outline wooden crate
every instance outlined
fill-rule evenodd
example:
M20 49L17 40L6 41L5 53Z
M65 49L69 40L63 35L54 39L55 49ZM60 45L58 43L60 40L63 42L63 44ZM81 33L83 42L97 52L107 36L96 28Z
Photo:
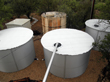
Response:
M62 28L66 28L66 14L62 12L45 12L47 13L43 13L41 16L42 18L42 22L43 34L44 34L49 31L52 30Z

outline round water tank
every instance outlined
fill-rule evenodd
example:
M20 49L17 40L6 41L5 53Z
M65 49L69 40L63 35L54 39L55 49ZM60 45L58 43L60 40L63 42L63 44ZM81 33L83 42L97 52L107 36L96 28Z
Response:
M91 20L87 20L85 23L86 27L86 32L92 36L94 38L95 42L100 41L104 39L105 35L110 34L110 24L106 21L108 20L96 19L89 19ZM99 49L95 48L93 49L97 50Z
M35 53L33 41L33 34L32 30L31 30L27 28L19 27L14 27L16 28L11 28L0 31L0 71L5 72L15 72L25 68L31 64L34 60L35 56Z
M62 44L62 46L60 47L58 47L57 51L53 60L53 61L50 71L51 73L59 77L66 78L72 78L82 75L85 71L88 65L89 58L90 54L90 52L93 46L92 45L93 41L94 43L94 39L88 34L82 31L73 29L58 29L50 31L43 35L42 39L41 40L42 45L43 45L45 60L46 66L48 66L50 59L52 55L52 53L54 49L54 43L58 43L57 42Z
M66 28L66 13L62 12L57 12L53 11L55 12L48 12L44 13L41 15L42 19L42 24L43 34L44 34L49 31L52 30L62 28Z

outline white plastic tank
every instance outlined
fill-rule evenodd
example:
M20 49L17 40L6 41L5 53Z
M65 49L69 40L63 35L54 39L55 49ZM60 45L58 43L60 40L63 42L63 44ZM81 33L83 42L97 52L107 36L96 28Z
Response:
M104 39L105 35L109 34L110 32L110 24L106 21L108 20L96 19L90 19L85 22L86 28L86 32L92 36L97 43L98 39L99 41L102 40ZM100 40L99 39L100 37Z
M5 24L7 27L7 28L18 27L23 27L30 28L31 30L31 26L30 19L22 18L17 18Z
M57 51L53 60L53 62L51 66L50 71L53 75L64 78L72 78L77 77L83 74L85 71L88 65L89 60L90 52L93 46L92 45L93 41L94 43L94 39L88 34L82 31L73 29L58 29L50 31L43 35L43 37L41 39L41 43L43 46L44 51L45 61L46 66L48 66L50 59L52 55L52 53L54 49L54 44L58 42L59 43L61 43L61 47L58 47Z
M3 30L0 31L0 71L5 72L15 72L25 68L31 64L34 60L35 56L35 53L33 41L33 34L32 30L28 29L29 28L19 27L14 27L16 28L11 28Z

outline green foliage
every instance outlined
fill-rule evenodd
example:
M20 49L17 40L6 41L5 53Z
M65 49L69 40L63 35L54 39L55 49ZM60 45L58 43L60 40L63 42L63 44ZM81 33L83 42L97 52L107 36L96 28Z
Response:
M26 14L29 19L31 17L29 17L32 12L36 10L37 6L37 2L38 4L37 0L13 0L11 7L12 7L14 13L17 17L21 17L19 16Z
M74 20L73 25L74 24L76 28L81 29L84 27L85 23L86 20L90 18L91 6L91 2L86 0L84 0L80 2L79 3L76 9L77 10L73 18ZM76 19L74 19L74 18L75 18ZM78 27L77 28L77 26L78 26Z
M93 45L98 48L101 53L102 53L102 57L103 59L107 59L108 62L110 62L110 34L107 35L106 34L104 39L100 41L100 40L94 43Z
M97 18L102 19L110 20L110 0L103 0L103 2L97 3L95 5L95 10L98 10L98 14L96 16Z
M103 12L101 12L103 8L103 6L106 4L102 2L97 2L99 3L96 3L94 8L95 10L95 12L94 17L100 19L102 18L101 13Z
M76 0L68 0L70 1L66 0L61 1L63 2L58 6L58 11L61 12L65 12L67 15L67 27L72 27L73 17L76 7Z
M101 11L103 9L104 3L102 2L98 2L100 3L95 4L95 10L97 10Z
M6 19L10 19L12 16L12 12L13 12L9 4L5 2L7 2L7 0L0 0L0 29L3 29L3 27L2 23L5 22Z
M99 42L94 43L94 46L96 46L102 54L102 58L107 60L108 64L102 69L101 74L100 74L98 79L97 82L106 82L108 79L110 82L110 34L109 34L105 36L104 40L103 40ZM100 0L103 1L101 3L97 3L96 5L96 9L99 11L98 16L99 14L98 18L103 19L109 20L108 21L109 25L110 23L109 19L110 21L110 0L102 0L104 1Z
M110 17L110 0L106 0L105 4L104 4L102 9L101 16L103 19L108 19L109 21Z
M95 0L95 2L96 4L101 2L105 2L107 0Z
M92 45L96 46L102 54L102 58L107 60L108 64L102 69L102 75L99 75L99 77L97 82L106 82L107 79L110 81L110 76L109 75L110 75L110 34L106 35L105 38L99 42L97 42ZM106 78L108 78L106 79Z
M67 28L72 28L81 29L83 28L85 24L84 24L86 20L90 18L91 4L91 2L87 0L39 0L38 10L37 12L41 13L39 14L50 11L54 11L65 12L67 15Z
M39 1L38 8L37 12L41 14L44 12L53 11L57 11L58 10L57 7L60 3L60 0L39 0L38 3Z
M101 41L96 43L97 44L93 44L96 46L97 46L97 47L102 54L102 58L105 59L107 59L109 63L110 59L110 53L109 55L110 51L110 34L109 34L105 36L104 40Z
M78 0L80 1L72 0L67 1L69 0L63 0L62 4L58 6L58 11L61 11L66 13L67 15L67 27L70 28L82 29L83 28L85 24L84 24L86 20L90 18L91 5L90 1L86 0Z

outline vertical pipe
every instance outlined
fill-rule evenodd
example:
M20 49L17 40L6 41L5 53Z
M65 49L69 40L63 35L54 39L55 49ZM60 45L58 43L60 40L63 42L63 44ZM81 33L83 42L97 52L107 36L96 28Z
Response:
M91 18L92 20L93 16L94 8L95 0L93 0L92 4L91 13L90 19Z
M59 43L56 43L52 56L48 65L48 67L44 77L43 82L46 82L47 78L47 77L49 73L50 68L54 57Z

